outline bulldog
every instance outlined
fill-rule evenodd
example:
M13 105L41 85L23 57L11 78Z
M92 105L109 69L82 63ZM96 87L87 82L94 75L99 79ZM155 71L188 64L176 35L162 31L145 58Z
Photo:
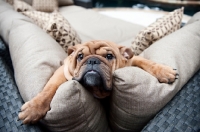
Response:
M68 48L68 57L64 60L64 64L57 69L53 75L49 80L41 92L31 100L25 103L22 107L20 112L18 116L20 120L23 120L23 124L35 123L36 122L43 117L44 117L48 110L50 110L50 104L52 99L56 92L56 91L61 84L69 80L75 80L79 82L89 91L97 98L101 99L109 96L112 90L112 82L113 78L112 73L117 69L128 66L136 66L144 70L157 78L160 83L168 83L170 84L174 82L178 75L175 69L171 68L171 67L156 63L150 60L148 60L139 56L135 56L131 49L123 46L120 46L112 42L104 41L91 41L86 43L73 46Z

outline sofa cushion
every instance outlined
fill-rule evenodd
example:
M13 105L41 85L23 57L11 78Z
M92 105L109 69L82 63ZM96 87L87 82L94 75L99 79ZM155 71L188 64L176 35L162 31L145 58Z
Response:
M53 39L40 28L36 25L32 23L30 19L19 13L14 11L11 6L1 0L0 1L0 34L8 45L10 52L15 74L15 79L19 90L22 97L25 102L30 100L39 93L57 68L59 67L61 62L65 59L67 55L61 47L57 43L54 39ZM46 116L44 118L41 122L49 129L52 131L108 131L109 129L107 120L105 112L103 108L100 103L100 101L96 99L76 81L68 81L60 86L55 95L51 103L51 110L47 112ZM7 27L4 28L5 23ZM3 32L2 30L7 30ZM10 17L6 16L10 15Z
M12 5L13 5L14 1L12 0L6 0L6 2L7 2Z
M14 0L13 6L16 11L21 12L27 11L31 11L35 10L32 6L23 1L18 0Z
M48 12L52 12L58 9L58 4L57 0L33 0L32 3L33 8L37 10L38 11Z
M22 0L25 2L29 4L30 5L32 5L32 0Z
M195 13L192 18L188 21L186 25L190 24L196 21L200 21L200 11L196 13Z
M109 131L108 123L107 119L105 115L105 111L101 105L99 100L94 98L93 95L84 88L77 82L71 80L61 85L57 91L50 105L51 109L42 121L42 122L49 130L57 132L60 131L70 131L74 132L83 131L94 131L105 132Z
M23 14L29 17L34 20L35 23L39 26L53 38L62 46L66 53L69 46L72 46L76 44L80 44L81 42L81 41L78 35L74 29L72 28L70 24L60 13L56 12L50 13L52 14L42 12L34 11L25 11L27 12L23 12Z
M114 131L124 131L129 132L136 131L140 131L151 118L155 116L156 113L170 101L173 97L183 86L192 76L200 67L200 42L200 25L200 20L186 26L167 36L156 42L139 55L143 57L155 61L155 62L167 65L177 69L178 74L179 72L179 77L173 84L169 84L159 83L157 79L143 70L136 67L128 67L120 69L115 71L114 76L113 92L112 93L110 103L109 119L111 127Z
M81 40L84 42L92 40L107 40L120 44L123 43L124 45L130 47L131 43L131 41L127 41L128 43L124 43L127 39L128 40L137 34L140 30L144 29L144 27L137 24L133 24L125 21L103 15L91 9L87 9L72 5L74 6L68 6L59 8L59 12L65 17L80 36Z
M177 9L174 11L169 13L161 18L160 18L155 22L150 25L139 33L135 38L135 39L132 43L132 49L135 55L139 55L141 52L147 48L156 41L173 32L180 28L181 23L182 19L183 13L184 8L179 8L181 9Z

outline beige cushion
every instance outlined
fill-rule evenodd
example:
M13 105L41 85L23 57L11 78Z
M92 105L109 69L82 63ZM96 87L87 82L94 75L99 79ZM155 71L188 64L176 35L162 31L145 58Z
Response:
M14 11L11 6L0 0L0 34L8 45L10 51L15 74L15 78L18 88L23 99L27 101L34 97L37 93L41 91L46 83L52 75L55 70L60 66L60 62L64 60L67 56L63 49L58 45L54 39L53 39L40 28L36 25L32 23L30 19L21 14ZM105 132L109 130L108 124L105 112L103 108L100 104L99 100L96 99L76 81L68 81L59 87L51 103L51 110L47 114L42 122L47 128L53 131L100 131ZM10 17L6 16L10 15Z
M30 5L32 5L32 0L22 0L25 2L29 4Z
M74 6L67 6L59 8L59 12L68 20L72 27L76 30L80 37L82 41L83 42L84 42L92 40L109 40L119 44L122 44L126 46L130 47L131 43L126 40L128 40L137 34L140 30L144 29L144 27L139 25L130 23L125 21L109 17L98 13L90 9L85 9L81 7L76 6L72 5ZM122 43L126 41L129 43Z
M14 0L13 6L16 11L21 12L27 11L31 11L36 10L34 8L25 2L20 0Z
M10 9L14 9L13 8L10 4L6 3L2 0L0 0L0 14L1 12L0 19L1 23L0 24L0 34L2 38L3 38L6 43L8 43L9 39L8 33L9 34L12 27L11 24L12 26L13 21L17 20L15 19L19 19L29 22L31 22L31 20L25 16L20 14L21 15L13 15L13 12L16 12ZM8 10L9 9L11 10Z
M147 48L156 41L173 32L180 28L181 23L182 19L183 13L184 8L179 8L181 9L176 9L175 11L171 12L159 19L155 22L150 25L139 33L135 38L135 39L132 43L132 49L135 55L139 55L141 52Z
M6 0L6 2L7 2L12 5L13 5L14 1L12 0Z
M200 67L200 42L200 33L199 35L200 27L200 21L197 21L191 24L190 24L171 34L156 42L151 46L139 55L145 58L155 61L155 62L167 65L177 69L179 74L179 78L172 84L167 84L159 83L157 79L141 69L134 67L128 67L121 69L117 70L114 74L114 85L112 94L110 104L109 120L114 131L124 131L129 132L141 130L146 123L164 106L165 106L192 76Z
M49 130L57 132L58 131L70 131L74 132L83 131L94 131L105 132L109 131L109 129L107 119L105 115L105 112L103 108L100 103L100 101L94 98L93 95L80 85L78 82L74 81L68 81L60 86L55 95L51 103L51 109L47 114L42 122Z
M33 0L32 3L33 8L34 8L38 11L48 12L52 12L58 9L58 4L57 0Z
M59 13L58 12L50 13L52 14L42 12L34 11L26 11L28 12L23 12L23 14L29 17L34 20L35 23L39 26L53 38L62 46L66 53L67 53L67 51L68 47L76 44L80 44L81 42L80 38L76 32L71 26L69 22Z
M200 21L200 11L196 13L195 13L192 18L188 21L186 25L190 24L196 21Z

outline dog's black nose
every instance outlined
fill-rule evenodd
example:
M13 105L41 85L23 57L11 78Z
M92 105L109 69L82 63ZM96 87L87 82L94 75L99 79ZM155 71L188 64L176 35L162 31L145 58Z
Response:
M97 58L90 58L87 60L87 64L92 64L90 65L99 64L102 62Z

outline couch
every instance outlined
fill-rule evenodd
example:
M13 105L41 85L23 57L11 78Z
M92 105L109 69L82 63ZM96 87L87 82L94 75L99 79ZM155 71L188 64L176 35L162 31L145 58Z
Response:
M17 115L23 102L29 100L39 92L45 83L62 61L67 55L58 44L29 18L13 10L12 6L0 0L0 22L1 48L0 52L1 58L1 106L0 131L15 131L16 129L20 131L48 131L45 129L56 131L137 131L199 131L200 116L199 115L200 106L199 93L200 68L199 55L199 43L200 36L198 32L199 26L199 13L196 14L184 27L160 40L139 55L147 58L162 63L175 66L179 69L180 78L172 85L159 84L156 79L151 76L140 69L131 67L118 70L114 73L115 79L113 93L111 98L101 101L95 99L81 86L77 82L71 81L62 85L57 92L51 105L52 109L48 112L46 117L39 124L33 125L21 125L21 121L17 121ZM77 33L83 42L96 39L109 40L125 46L130 46L135 36L145 27L101 15L94 11L73 5L68 6L63 6L59 8L59 12L66 18ZM128 92L140 94L131 96L134 100L129 102L124 94ZM120 104L125 107L126 112L122 111L116 105ZM161 97L160 94L166 95L161 102L156 102ZM67 107L68 113L57 115L61 111L66 112ZM163 55L168 54L170 57L163 59ZM150 86L145 85L141 91L141 88L145 82ZM144 105L139 101L146 101L148 102ZM136 91L129 90L134 86ZM124 77L124 73L130 73L125 75L126 78L123 82ZM152 90L155 86L159 91ZM76 95L80 96L78 102ZM34 59L34 63L32 62L30 58ZM40 74L35 77L35 73ZM74 90L69 90L72 86ZM141 96L142 92L146 96ZM63 122L68 127L63 126ZM186 46L182 47L183 42ZM174 44L180 46L177 48ZM136 79L131 81L132 77ZM120 91L123 86L124 90ZM165 42L169 43L167 46Z

